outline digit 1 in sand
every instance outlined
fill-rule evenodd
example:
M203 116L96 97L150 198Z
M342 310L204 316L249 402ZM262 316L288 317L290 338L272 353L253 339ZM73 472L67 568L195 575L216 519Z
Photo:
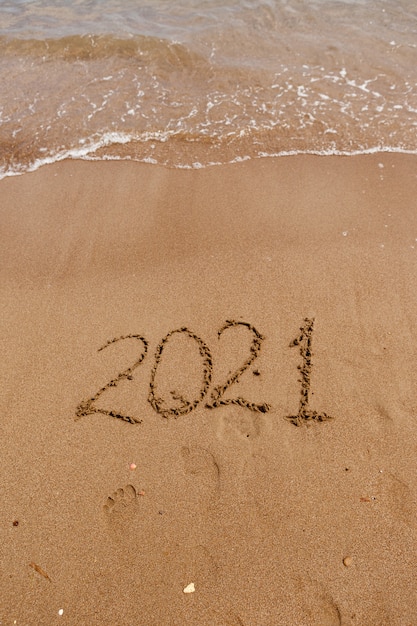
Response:
M287 416L287 419L297 426L310 421L324 422L332 418L325 413L320 413L309 408L309 399L310 383L312 364L312 339L314 319L304 318L304 325L300 328L301 334L291 342L290 347L299 346L301 355L303 360L303 364L298 366L301 376L301 391L298 415Z

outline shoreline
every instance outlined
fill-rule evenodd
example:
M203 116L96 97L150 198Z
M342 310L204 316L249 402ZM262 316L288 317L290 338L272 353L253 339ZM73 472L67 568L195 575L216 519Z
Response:
M399 147L383 147L377 146L366 149L353 151L333 150L326 151L314 150L306 150L300 151L296 150L282 151L275 153L261 153L257 155L240 156L228 161L208 162L204 164L197 162L190 165L175 165L157 161L149 157L140 158L105 155L101 157L87 156L91 153L110 146L106 141L94 144L89 148L71 149L53 157L46 157L44 161L37 161L24 170L18 169L11 171L0 171L0 181L12 177L33 173L46 166L51 166L66 162L91 162L95 163L108 162L119 162L134 163L144 166L153 166L182 171L193 171L215 167L222 167L240 164L248 161L253 162L262 159L276 159L292 157L362 157L381 154L404 155L417 156L417 151ZM113 145L129 143L127 139L129 135L119 134L121 140Z
M3 506L0 538L3 551L1 622L33 625L65 619L68 624L211 625L267 624L368 626L412 624L417 606L415 583L417 532L415 357L417 329L417 196L416 155L380 154L351 157L281 157L189 171L130 162L65 161L0 181L2 236L0 271L2 297L1 372ZM334 419L296 427L285 418L297 414L302 394L299 366L306 363L298 345L293 345L305 318L312 320L311 367L308 371L309 408ZM121 415L136 418L141 424L116 418ZM76 415L81 403L89 411ZM196 591L183 592L192 583Z

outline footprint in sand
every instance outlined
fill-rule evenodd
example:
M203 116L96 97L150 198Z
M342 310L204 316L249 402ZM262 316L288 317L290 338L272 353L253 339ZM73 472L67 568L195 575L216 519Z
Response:
M211 506L219 494L220 488L220 470L219 466L211 452L204 448L197 446L184 446L181 450L185 473L189 478L189 494L194 503L205 510Z
M185 472L189 475L203 477L209 475L211 484L213 482L215 487L217 490L220 477L220 469L212 453L206 449L198 446L183 446L181 451L183 459Z
M417 509L417 504L409 486L399 478L393 474L387 472L380 475L379 482L379 488L381 492L382 498L387 504L389 510L393 517L399 520L411 528L415 525Z
M121 515L125 517L130 514L137 504L137 492L133 485L129 484L122 488L120 488L108 497L103 507L106 514L115 518Z
M159 512L155 505L144 492L138 491L132 484L128 484L122 488L117 489L112 495L107 498L103 506L108 531L111 540L120 552L120 556L126 560L148 558L152 554L157 559L169 543L169 529L163 516Z
M184 587L186 582L192 581L201 594L215 593L218 574L218 566L210 551L206 546L202 545L187 546L183 545L176 545L174 549L169 552L165 550L165 572L167 577L172 574L171 578L178 584L178 580L184 581Z
M119 539L121 534L124 536L131 534L137 524L137 520L139 508L138 497L137 491L133 485L129 484L122 488L117 489L112 495L107 498L103 508L109 526Z
M309 620L310 626L341 626L342 622L342 617L339 608L329 592L325 590L321 584L311 579L300 581L300 588L303 593L303 600L305 613Z
M310 615L312 619L312 624L319 626L341 626L342 623L340 611L330 597L323 597L319 599L316 607L311 611Z
M107 498L103 506L103 510L107 529L107 533L112 546L111 552L114 558L125 566L130 565L136 560L139 548L138 539L141 535L141 519L143 512L139 503L139 497L135 488L132 484L128 484L122 488L117 489L112 495Z
M257 413L252 413L246 410L242 410L235 414L223 415L219 423L218 434L220 440L229 439L236 440L236 435L243 441L256 439L260 435L263 423L263 417Z

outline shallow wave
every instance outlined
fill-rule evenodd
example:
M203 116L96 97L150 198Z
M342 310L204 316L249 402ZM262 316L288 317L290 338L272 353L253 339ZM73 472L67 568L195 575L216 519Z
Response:
M199 167L266 156L290 154L354 154L380 150L414 152L417 145L417 45L415 41L417 13L401 0L395 6L360 0L337 2L332 0L275 2L191 0L180 8L171 5L165 16L160 0L138 13L134 1L104 0L111 13L99 19L101 3L79 0L73 4L62 1L53 21L49 4L39 0L34 3L20 3L25 11L35 11L39 23L30 19L26 31L20 27L22 16L12 7L8 32L15 36L0 35L0 176L11 175L66 158L103 159L127 159L176 167ZM97 21L97 30L109 28L109 15L114 17L116 33L91 34L92 22ZM129 33L126 27L134 16L137 20ZM77 32L87 24L90 34ZM63 11L68 13L66 27Z
M153 62L171 67L185 67L204 62L203 58L199 55L180 43L160 38L142 35L119 37L108 34L97 35L88 34L84 35L71 35L59 38L48 38L44 39L30 38L11 38L7 36L0 36L0 57L39 59L44 62L61 61L69 62L102 60L117 57L128 60L129 64L137 62L143 62L144 58Z

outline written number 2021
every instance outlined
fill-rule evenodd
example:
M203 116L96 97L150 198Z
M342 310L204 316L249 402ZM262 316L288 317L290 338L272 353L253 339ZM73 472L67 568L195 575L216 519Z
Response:
M213 362L210 350L206 343L197 335L186 327L170 331L160 342L156 348L149 389L148 401L155 411L165 418L182 416L189 413L205 400L205 407L211 409L228 405L237 405L255 412L267 413L271 408L269 404L251 402L240 396L233 398L223 398L226 390L239 381L242 375L251 365L259 355L264 337L254 326L247 322L228 320L217 332L219 340L224 332L233 327L245 327L252 336L247 358L222 384L214 386L209 395L213 370ZM170 407L164 399L159 396L156 381L156 374L167 343L175 334L184 334L197 343L202 362L202 380L199 394L193 401L171 392L172 398L175 402L176 407ZM301 388L298 414L285 416L289 421L297 426L308 421L324 421L331 418L325 413L319 413L309 408L309 395L312 361L312 338L314 319L306 318L298 336L291 342L290 346L299 346L303 362L298 367L301 374ZM117 411L97 407L96 402L109 388L115 387L123 380L132 380L134 371L144 360L148 352L148 342L142 335L130 334L111 339L99 348L99 352L117 342L129 339L137 339L143 346L140 354L133 364L102 387L93 395L79 404L76 411L76 419L95 413L99 413L123 420L132 424L141 423L141 419Z

